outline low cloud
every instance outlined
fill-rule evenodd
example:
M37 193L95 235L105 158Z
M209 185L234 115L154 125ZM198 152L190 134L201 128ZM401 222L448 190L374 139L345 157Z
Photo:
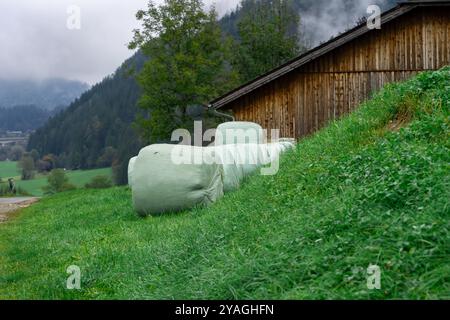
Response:
M368 5L378 5L385 9L387 2L386 0L359 0L355 1L337 0L316 0L316 5L300 12L301 18L303 36L310 46L318 45L320 43L328 40L332 37L354 26L357 20L363 16L368 17L367 11Z
M136 11L147 6L148 0L17 0L0 0L0 41L2 50L0 50L0 78L7 79L32 79L39 80L49 78L61 78L81 80L93 84L112 72L127 58L133 53L125 47L132 37L132 30L139 26L135 16ZM71 30L66 27L69 16L67 9L72 5L78 6L81 10L81 30ZM220 12L224 12L235 5L234 1L222 0L216 6Z
M149 0L0 0L0 7L0 79L34 79L61 78L79 80L93 84L114 71L124 60L132 55L125 45L132 39L132 30L139 26L135 16L137 10L145 8ZM312 45L327 40L332 36L350 26L359 17L365 14L366 7L372 3L383 3L384 0L366 0L349 2L344 0L316 0L321 3L300 13L302 17L303 32ZM71 30L67 28L67 20L69 16L66 9L72 5L78 6L81 10L81 30ZM207 0L207 6L213 3L221 15L237 7L239 0ZM157 4L164 0L156 0Z

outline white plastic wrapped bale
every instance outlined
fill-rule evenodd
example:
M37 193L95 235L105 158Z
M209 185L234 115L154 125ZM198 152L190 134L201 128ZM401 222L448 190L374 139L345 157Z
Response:
M275 142L277 143L261 144L254 144L236 145L237 150L236 154L238 166L242 167L242 170L244 177L249 176L263 167L270 165L273 161L278 161L281 155L289 150L294 148L295 144L291 142Z
M259 125L255 123L249 122L238 122L227 122L219 125L216 131L216 137L215 144L216 146L234 144L260 144L265 142L263 128Z
M240 145L235 145L237 162L238 167L242 170L244 177L250 176L265 164L270 163L270 159L269 154L267 148L267 144L238 144Z
M297 144L296 143L296 139L294 138L280 138L279 137L278 142L287 143L289 143L293 145Z
M276 142L278 143L282 146L283 150L283 152L290 150L295 148L296 144L296 140L292 138L281 138Z
M141 215L155 215L170 212L175 212L192 208L198 205L209 205L215 202L223 196L223 170L221 165L214 162L208 153L204 152L204 148L176 145L152 145L141 150L135 162L132 174L132 191L134 208ZM188 160L195 158L201 159L198 164Z
M284 152L294 149L295 149L296 143L291 141L286 141L282 142L278 142L284 147Z
M137 157L134 157L130 159L128 167L128 184L131 188L133 186L133 182L132 177L135 164Z
M206 151L216 163L222 165L223 171L223 179L224 193L239 189L240 184L244 177L243 167L237 164L239 159L236 155L236 145L223 145L219 146L205 148Z
M270 160L264 164L267 164L273 161L278 158L284 153L292 149L294 149L295 145L293 142L277 142L273 143L270 143L266 145L267 150L269 157Z
M224 173L223 182L225 193L239 189L240 185L244 178L253 174L263 167L269 165L274 161L278 160L282 153L286 152L294 147L296 145L291 142L277 142L279 143L261 144L234 144L219 146L205 148L210 156L218 163L222 164Z
M270 154L268 149L268 145L264 144L232 144L206 148L209 155L222 165L224 173L223 182L225 193L239 189L241 183L245 177L250 175L257 171L262 166L271 162Z

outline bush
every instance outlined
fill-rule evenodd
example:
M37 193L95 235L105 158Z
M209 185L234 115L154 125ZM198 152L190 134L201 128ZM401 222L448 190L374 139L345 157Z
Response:
M23 196L31 196L30 194L21 188L20 187L16 187L11 193L11 191L8 184L0 184L0 197L4 197Z
M49 195L57 193L76 189L75 185L70 184L68 179L63 169L55 169L53 170L52 170L47 179L48 181L48 185L43 187L45 194L49 194Z
M20 168L22 173L21 174L22 180L30 180L34 179L35 173L35 166L34 161L31 155L29 154L24 154L18 164L19 168Z
M19 161L22 157L25 152L25 148L24 147L20 145L15 145L17 146L13 146L10 151L8 157L11 161Z
M10 187L9 189L9 185L5 184L0 184L0 196L4 197L5 196L13 196L14 194L14 192L11 192Z
M85 188L92 189L106 189L112 187L113 184L112 183L111 179L108 177L103 175L99 175L99 176L94 177L89 183L85 184Z

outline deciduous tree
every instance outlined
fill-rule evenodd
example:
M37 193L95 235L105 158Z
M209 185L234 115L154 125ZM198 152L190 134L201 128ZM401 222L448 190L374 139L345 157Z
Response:
M30 180L34 178L35 174L35 164L33 158L29 153L25 153L20 160L18 164L21 170L21 176L22 180Z
M229 64L230 42L223 36L217 20L217 13L213 7L209 12L204 12L204 3L200 0L166 0L160 7L150 2L147 10L138 12L137 17L142 23L142 28L135 31L134 39L130 44L130 49L140 48L150 59L145 65L138 79L143 91L139 105L147 114L141 117L137 121L143 136L147 143L163 140L167 140L174 129L182 127L189 128L190 120L186 112L188 107L196 105L205 105L214 97L232 88L236 83L236 76Z

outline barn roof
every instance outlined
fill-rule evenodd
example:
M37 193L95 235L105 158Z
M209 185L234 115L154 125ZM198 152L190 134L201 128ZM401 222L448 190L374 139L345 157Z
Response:
M218 109L239 98L280 77L321 56L371 31L367 26L363 23L320 45L292 60L270 71L210 102L210 108ZM381 23L384 24L405 14L418 7L441 6L450 6L450 0L444 1L415 1L401 2L394 8L383 13L381 17Z

